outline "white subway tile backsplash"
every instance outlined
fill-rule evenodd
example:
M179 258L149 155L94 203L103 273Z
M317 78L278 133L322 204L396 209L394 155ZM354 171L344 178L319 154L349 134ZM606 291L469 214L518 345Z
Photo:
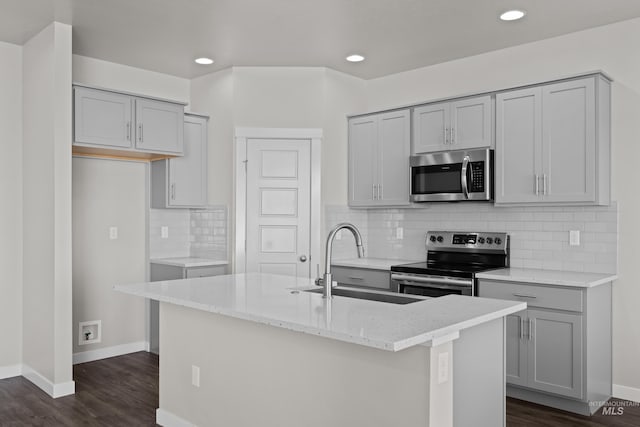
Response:
M425 258L424 233L429 230L472 231L504 231L511 235L511 265L515 267L597 272L602 273L615 273L617 269L617 248L618 208L615 202L606 207L497 207L484 203L431 204L423 208L354 210L344 206L327 206L325 215L327 230L339 222L348 221L355 223L362 232L368 256L395 259L421 259ZM355 254L352 238L335 242L334 258L352 258ZM568 246L569 230L581 230L581 246ZM396 239L395 227L404 227L403 240Z

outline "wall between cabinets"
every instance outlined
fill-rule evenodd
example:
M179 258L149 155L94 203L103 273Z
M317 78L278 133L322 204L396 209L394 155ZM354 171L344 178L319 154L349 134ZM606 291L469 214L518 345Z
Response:
M0 377L16 375L16 367L22 363L22 47L0 41L0 94L0 138L3 154L0 158L0 192L3 196L3 201L0 205L0 268L2 275L0 282L0 353Z
M112 291L113 284L143 282L147 280L147 225L148 207L146 190L149 165L143 162L74 158L73 167L73 337L75 360L91 359L93 355L106 354L110 349L126 346L131 351L144 349L146 340L146 313L144 300L119 295ZM188 101L190 93L190 80L78 55L73 55L73 81L80 83L168 99ZM102 320L103 343L78 346L78 322ZM108 229L112 226L118 226L118 240L110 240Z
M549 39L483 54L373 80L367 81L367 109L372 110L386 109L399 105L475 92L487 91L558 78L562 76L600 69L611 75L614 80L612 87L612 198L617 201L619 234L618 247L619 261L618 270L619 278L613 286L613 375L615 384L632 388L640 400L640 372L637 368L637 362L640 358L640 330L632 325L640 325L640 311L636 308L640 297L640 288L637 284L637 243L640 239L640 199L628 184L636 181L634 164L640 155L640 93L640 56L633 54L637 49L636 42L640 37L640 18Z

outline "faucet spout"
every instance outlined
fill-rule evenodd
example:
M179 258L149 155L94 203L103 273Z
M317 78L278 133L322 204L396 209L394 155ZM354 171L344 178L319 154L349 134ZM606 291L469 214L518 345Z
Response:
M323 284L324 290L323 294L325 298L331 298L331 290L333 283L331 272L331 261L333 240L338 232L343 229L348 229L354 236L356 244L358 257L360 258L364 257L364 249L361 235L358 229L351 223L340 223L331 230L327 238L325 257L325 273L323 279Z

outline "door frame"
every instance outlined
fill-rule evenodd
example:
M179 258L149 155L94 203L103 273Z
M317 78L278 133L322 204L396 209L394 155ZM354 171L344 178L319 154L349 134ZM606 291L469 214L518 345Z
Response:
M310 141L311 165L310 198L310 251L309 258L311 275L314 273L310 263L314 262L321 263L321 145L323 134L322 128L262 128L236 127L234 134L234 149L235 189L234 196L235 218L235 244L233 265L234 273L245 273L246 269L247 185L247 173L246 168L248 145L251 139L267 139L281 140L285 139Z

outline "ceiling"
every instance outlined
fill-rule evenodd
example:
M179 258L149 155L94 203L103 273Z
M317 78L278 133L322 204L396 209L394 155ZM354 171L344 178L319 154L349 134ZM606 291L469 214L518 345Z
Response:
M0 40L21 45L53 20L73 25L73 53L187 78L191 78L232 66L324 66L363 78L369 79L615 22L640 16L640 1L636 0L0 0ZM498 13L514 8L527 10L526 18L513 22L499 22ZM367 57L364 62L353 64L343 60L350 53L359 53ZM203 66L194 63L193 58L208 55L216 61L213 65Z

